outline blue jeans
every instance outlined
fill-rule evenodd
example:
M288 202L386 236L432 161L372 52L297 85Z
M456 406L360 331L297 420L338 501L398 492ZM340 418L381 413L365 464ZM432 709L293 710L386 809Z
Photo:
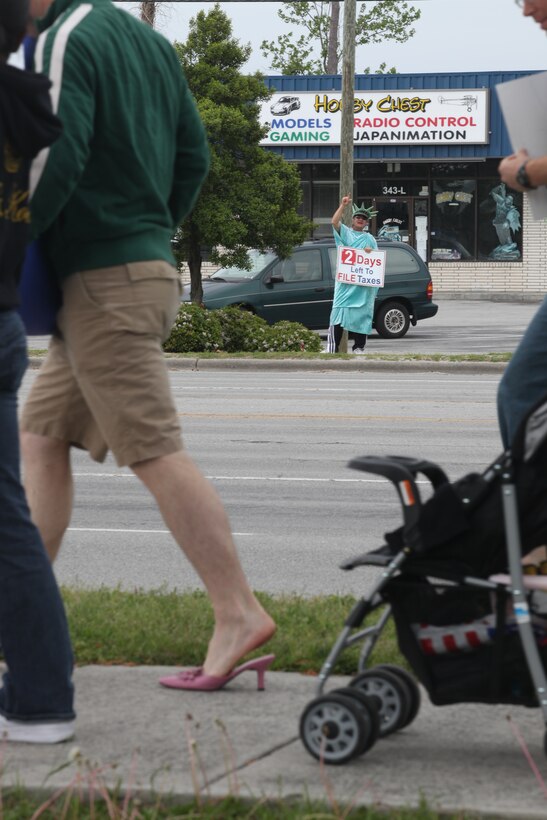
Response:
M3 677L3 686L0 690L0 714L12 719L31 721L60 721L74 719L72 674L73 658L64 607L49 560L36 527L32 524L20 475L20 461L17 410L17 392L27 365L26 337L20 317L16 311L1 311L0 316L0 638L8 670Z
M519 426L533 406L539 402L547 393L547 298L541 305L527 328L523 337L504 373L499 385L497 397L498 419L504 448L510 447Z

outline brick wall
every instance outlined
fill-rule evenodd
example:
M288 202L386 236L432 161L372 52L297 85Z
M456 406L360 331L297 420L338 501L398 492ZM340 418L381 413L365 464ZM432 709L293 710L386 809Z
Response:
M209 276L217 270L219 266L211 263L206 262L202 262L202 278L205 278ZM181 276L182 281L185 285L190 283L190 275L188 266L184 262L180 270Z

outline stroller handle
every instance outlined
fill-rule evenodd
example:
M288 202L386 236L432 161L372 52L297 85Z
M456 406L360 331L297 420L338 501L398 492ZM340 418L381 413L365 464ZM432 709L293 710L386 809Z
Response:
M398 494L403 508L404 522L404 530L407 544L415 549L419 549L421 545L421 539L417 525L421 512L422 507L420 494L415 481L415 474L413 469L409 469L420 463L421 467L429 463L400 457L385 457L363 456L352 459L348 464L350 468L381 475L388 479L393 483ZM423 468L418 471L423 472Z
M405 466L414 477L419 473L423 474L430 482L435 490L443 484L449 483L449 479L444 471L439 465L424 459L419 459L402 456L387 456L391 461L395 461Z

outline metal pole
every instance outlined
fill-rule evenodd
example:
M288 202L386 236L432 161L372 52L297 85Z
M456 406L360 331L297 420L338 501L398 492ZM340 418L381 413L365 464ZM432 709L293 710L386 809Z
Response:
M343 29L342 68L342 105L341 128L340 157L340 199L347 194L353 197L353 156L354 150L353 133L355 73L355 41L356 19L356 0L345 0L344 5ZM347 331L344 331L339 347L339 353L347 353L348 342ZM351 222L351 209L347 209L343 217L344 223L349 226Z

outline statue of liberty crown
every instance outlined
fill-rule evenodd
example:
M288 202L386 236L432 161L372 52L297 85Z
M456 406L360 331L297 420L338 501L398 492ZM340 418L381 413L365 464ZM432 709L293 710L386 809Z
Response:
M365 209L364 204L360 206L354 204L352 207L352 218L359 214L364 214L369 220L379 212L371 206Z

